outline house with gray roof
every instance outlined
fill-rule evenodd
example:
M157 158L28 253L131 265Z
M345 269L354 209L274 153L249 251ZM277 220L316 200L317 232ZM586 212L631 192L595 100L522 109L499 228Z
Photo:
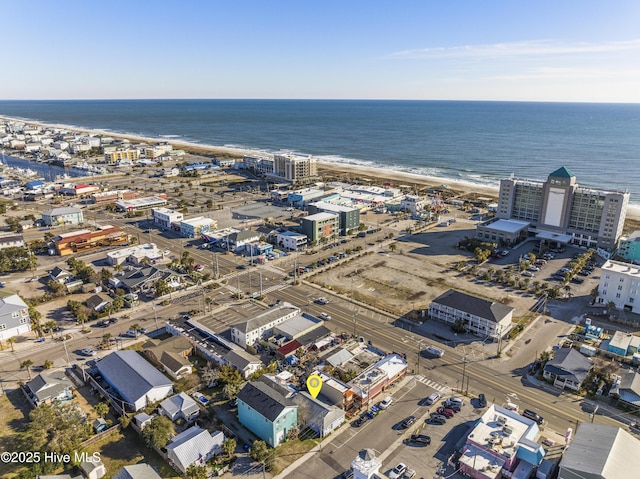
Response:
M31 323L27 305L18 294L13 294L0 299L0 342L12 337L17 336L31 331Z
M590 359L583 355L573 348L562 348L554 351L554 358L548 361L544 368L543 377L549 381L556 387L563 389L568 388L576 391L579 390L583 382L586 378L593 365Z
M264 365L262 361L257 357L239 348L233 348L224 357L225 361L239 371L245 379L255 372L262 368Z
M158 366L173 378L177 379L192 372L192 365L188 358L193 351L193 347L187 338L180 336L173 336L170 338L160 341L152 339L143 345L144 354L151 362Z
M25 384L24 391L30 402L36 407L42 404L50 404L57 401L65 401L73 399L73 384L62 370L52 372L39 374L30 381Z
M512 327L513 308L499 302L490 300L455 290L450 289L433 300L430 304L428 310L429 317L451 324L460 324L469 332L481 337L497 339L506 335Z
M183 475L191 465L203 465L215 455L222 453L222 444L226 438L221 431L210 432L197 426L194 426L172 438L170 442L166 447L168 459Z
M196 401L184 392L182 392L162 401L159 406L159 412L167 417L172 421L182 419L188 422L193 420L199 416L200 410Z
M41 212L42 223L46 226L55 226L69 224L78 224L83 223L83 213L81 209L70 207L57 207Z
M150 404L163 399L173 392L173 382L155 368L136 351L128 350L114 351L96 363L96 367L105 380L120 396L131 410L137 411Z
M128 465L119 470L113 478L114 479L161 479L161 477L149 464L143 463Z
M640 441L621 428L586 422L581 422L575 434L573 440L563 454L559 468L558 479L613 479L637 477L640 466Z
M273 388L260 381L246 383L238 394L238 419L241 424L267 443L270 447L275 447L286 439L288 431L297 426L297 413L298 407L292 400L285 397Z
M628 372L622 373L619 380L615 382L609 393L610 396L631 406L635 406L636 408L640 408L640 373L630 371Z
M138 268L130 268L115 275L109 279L109 283L114 287L123 289L128 293L136 293L145 292L153 290L155 283L161 279L168 282L170 285L174 284L174 287L180 286L182 280L181 276L168 268L159 265L157 266L146 266Z
M313 398L308 392L302 391L291 398L299 407L298 413L300 422L315 431L319 437L325 437L340 426L345 420L345 411L331 404L326 403L317 398Z
M255 316L232 325L231 328L231 340L245 349L249 345L253 346L261 340L269 336L273 327L288 320L300 314L300 309L287 302L285 302L277 306L269 309Z

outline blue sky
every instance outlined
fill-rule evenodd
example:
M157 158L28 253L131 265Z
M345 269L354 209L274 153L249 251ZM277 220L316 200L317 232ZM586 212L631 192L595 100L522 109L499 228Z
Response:
M0 99L181 98L436 99L619 102L640 102L640 4L637 0L497 1L486 0L434 1L268 1L163 1L51 1L22 0L2 3L2 57L0 81Z

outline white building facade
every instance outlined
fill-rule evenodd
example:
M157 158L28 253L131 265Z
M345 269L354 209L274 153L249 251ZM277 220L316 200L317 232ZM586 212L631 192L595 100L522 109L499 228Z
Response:
M640 266L632 264L609 260L603 265L598 290L599 295L596 300L597 303L606 305L610 303L614 303L617 309L624 310L636 313L640 311Z

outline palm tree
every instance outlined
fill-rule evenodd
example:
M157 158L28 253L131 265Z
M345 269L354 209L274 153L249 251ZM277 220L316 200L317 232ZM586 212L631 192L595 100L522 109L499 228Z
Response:
M30 369L34 362L29 359L26 359L20 363L20 369L26 369L28 373L29 376L29 380L33 379L32 378Z
M50 369L52 368L54 363L53 362L52 360L46 360L43 365L44 369Z
M9 337L7 340L7 341L11 346L12 352L14 352L14 343L16 342L16 338L14 337Z
M54 329L57 325L56 321L50 320L46 322L41 326L45 329L48 330L51 335L51 338L54 339Z

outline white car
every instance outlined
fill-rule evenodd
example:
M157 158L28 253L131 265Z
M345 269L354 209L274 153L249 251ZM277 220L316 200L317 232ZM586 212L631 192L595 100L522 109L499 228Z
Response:
M325 305L329 303L329 300L323 297L320 297L315 300L316 303L320 304Z
M320 312L320 317L325 320L331 320L331 316L327 313L326 312L322 312L321 314Z
M84 356L95 356L97 352L89 348L84 348L80 350L80 353Z
M404 463L400 463L394 467L389 473L388 477L390 478L388 479L398 479L404 474L407 469L407 467Z
M387 396L385 399L380 402L378 407L381 409L385 410L386 409L393 403L393 400L391 396Z
M169 250L165 250L163 253L164 256L169 256L171 253L171 251Z

